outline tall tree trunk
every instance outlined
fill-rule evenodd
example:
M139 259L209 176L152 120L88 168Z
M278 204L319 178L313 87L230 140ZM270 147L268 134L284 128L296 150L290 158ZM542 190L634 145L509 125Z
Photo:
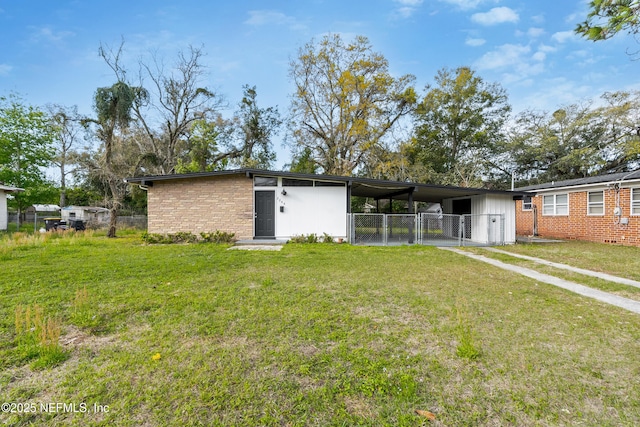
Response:
M118 209L114 204L110 209L110 216L109 229L107 235L108 238L113 238L117 237L116 234L117 217L118 213Z
M121 199L120 194L118 190L118 183L113 181L117 178L112 175L108 178L109 182L109 186L111 193L111 199L110 216L109 229L107 235L108 238L113 238L117 237L116 234L117 217L120 205Z
M64 208L66 205L66 189L65 162L61 161L60 165L61 179L60 198L59 200L60 208Z

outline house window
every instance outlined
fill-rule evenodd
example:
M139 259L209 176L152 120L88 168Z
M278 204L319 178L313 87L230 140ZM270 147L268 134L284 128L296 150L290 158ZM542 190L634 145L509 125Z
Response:
M344 187L346 183L342 182L338 182L320 181L315 181L315 186L318 187Z
M277 178L269 177L263 177L257 176L255 177L254 178L254 185L257 187L276 187L278 182Z
M75 220L76 216L76 213L74 212L70 212L69 214L69 218L74 218Z
M543 196L543 215L558 216L564 215L568 215L568 194L558 194L554 195L547 195Z
M525 211L531 211L532 209L532 197L530 196L524 196L522 203L522 210Z
M293 179L283 178L282 181L282 186L285 187L312 187L313 185L313 181L309 180L305 180Z
M633 188L631 191L631 211L632 215L640 215L640 188Z
M588 192L587 211L588 215L604 215L604 191L597 191L595 192Z

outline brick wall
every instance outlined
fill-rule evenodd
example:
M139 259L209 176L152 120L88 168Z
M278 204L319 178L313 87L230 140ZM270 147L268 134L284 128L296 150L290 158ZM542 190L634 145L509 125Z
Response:
M613 188L604 189L604 216L587 215L587 191L569 193L569 216L548 216L542 215L542 194L532 198L532 203L537 206L538 236L549 238L571 239L636 246L640 246L640 216L631 216L630 197L630 189L622 187L617 195ZM516 201L516 234L528 236L533 234L534 211L522 211L522 201ZM621 217L612 215L617 202L622 211ZM619 218L628 218L628 225L622 225Z
M253 181L244 175L222 175L222 176L156 181L148 190L148 232L153 233L160 233L191 232L195 234L202 232L222 231L235 233L236 239L251 239L253 235Z

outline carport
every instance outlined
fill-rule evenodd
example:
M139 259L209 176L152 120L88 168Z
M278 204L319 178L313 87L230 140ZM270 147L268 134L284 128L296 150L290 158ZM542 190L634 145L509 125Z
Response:
M515 242L515 200L523 197L528 193L476 188L459 187L357 178L352 178L348 183L348 197L358 196L374 199L378 207L376 214L348 212L349 241L354 244L374 245L421 244L444 246L489 245L499 245ZM393 207L392 200L407 201L407 212L398 213L392 211L380 212L380 200L389 200L389 210ZM437 203L441 205L443 211L435 213L423 213L415 212L415 202ZM349 200L348 209L352 205Z

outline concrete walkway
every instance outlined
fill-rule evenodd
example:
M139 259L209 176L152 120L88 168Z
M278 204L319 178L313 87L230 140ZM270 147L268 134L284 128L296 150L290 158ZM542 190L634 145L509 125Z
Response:
M514 253L490 247L484 247L483 249L493 252L507 255L535 262L541 264L553 267L570 271L584 275L593 277L616 283L632 286L640 288L640 282L631 279L623 278L605 273L597 272L554 262L534 257Z
M441 247L438 249L447 250L477 260L490 264L499 268L517 273L541 282L549 284L565 289L583 296L591 298L640 314L640 301L636 301L631 299L615 295L562 279L527 268L512 265L480 255L473 254L459 249L447 247Z

